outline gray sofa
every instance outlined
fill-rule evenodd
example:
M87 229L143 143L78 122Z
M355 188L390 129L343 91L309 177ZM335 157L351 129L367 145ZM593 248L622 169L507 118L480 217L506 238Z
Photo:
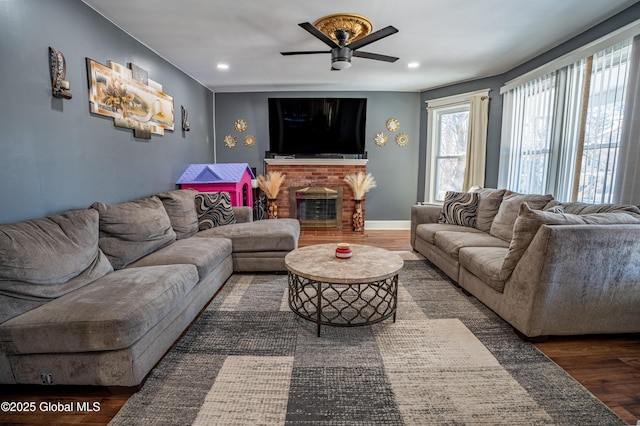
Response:
M549 195L529 195L494 189L482 189L477 192L477 205L473 226L462 226L442 212L456 210L450 205L416 205L411 208L411 243L413 248L438 267L456 283L510 323L521 336L533 340L541 340L550 335L572 335L640 332L640 210L635 206L607 205L592 205L580 203L558 203Z
M300 230L297 220L283 219L252 222L252 209L248 207L232 207L236 223L200 231L194 200L197 191L179 190L117 204L94 203L90 208L39 219L0 225L0 384L38 384L43 383L132 387L140 383L234 271L285 271L284 255L297 247Z

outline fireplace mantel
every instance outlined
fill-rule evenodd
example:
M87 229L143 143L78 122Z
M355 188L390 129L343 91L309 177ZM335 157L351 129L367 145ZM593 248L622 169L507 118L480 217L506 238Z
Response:
M369 159L347 159L325 158L268 158L264 160L267 165L326 165L349 166L366 166Z

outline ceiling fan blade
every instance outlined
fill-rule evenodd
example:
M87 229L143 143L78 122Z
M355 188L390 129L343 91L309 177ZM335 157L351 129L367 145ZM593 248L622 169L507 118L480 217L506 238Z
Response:
M358 57L382 61L390 62L394 62L398 60L400 58L390 56L373 53L367 52L354 51L352 54L353 56Z
M319 39L330 47L333 48L340 47L332 39L323 33L318 29L314 26L308 22L298 24L298 25Z
M321 54L332 53L329 51L289 51L287 52L281 52L280 51L281 55L287 56L290 55L294 55L313 54Z
M389 26L382 29L372 33L360 39L346 45L353 50L355 50L386 37L399 32L394 26Z

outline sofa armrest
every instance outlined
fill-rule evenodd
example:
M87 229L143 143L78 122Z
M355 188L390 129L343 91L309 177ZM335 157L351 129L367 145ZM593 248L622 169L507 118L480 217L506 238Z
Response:
M232 207L234 214L237 223L245 223L253 221L253 209L248 206L234 206Z
M433 204L427 205L411 205L411 230L410 241L412 246L414 248L416 227L420 224L427 223L438 223L438 218L442 209L442 206Z
M640 225L542 225L506 284L500 309L500 315L527 336L623 333L640 331L640 293L638 289L640 278Z

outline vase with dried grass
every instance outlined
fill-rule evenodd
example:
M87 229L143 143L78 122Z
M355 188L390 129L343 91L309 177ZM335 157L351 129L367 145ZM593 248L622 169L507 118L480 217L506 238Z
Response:
M267 198L268 219L277 219L278 215L277 197L286 176L280 172L276 171L266 173L266 175L259 175L256 179L259 187L265 194Z
M364 228L364 215L362 209L362 200L367 192L371 189L376 187L377 185L373 177L370 173L366 174L365 172L359 171L361 172L348 174L345 176L344 180L351 189L354 195L354 212L352 216L352 221L353 231L358 232L363 232Z

